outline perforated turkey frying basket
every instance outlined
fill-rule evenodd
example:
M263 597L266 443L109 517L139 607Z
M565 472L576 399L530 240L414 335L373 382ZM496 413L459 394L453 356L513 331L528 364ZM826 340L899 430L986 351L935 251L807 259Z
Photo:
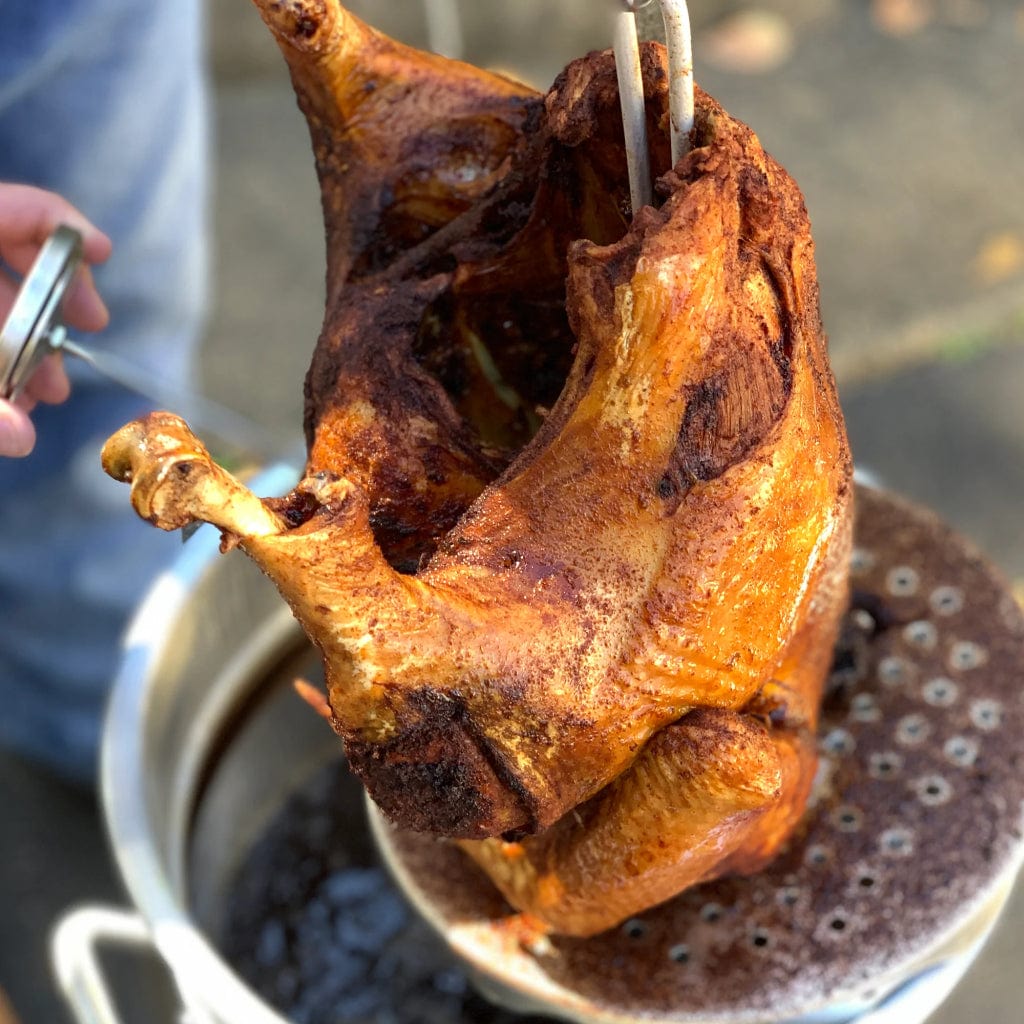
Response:
M392 831L371 813L372 830L401 888L490 995L511 1006L578 1022L671 1021L706 1024L761 1021L846 1022L885 1004L900 1024L920 1023L960 977L999 914L1019 865L1023 782L1017 766L1024 751L1024 699L1020 691L1024 620L1004 585L977 555L932 516L879 493L861 489L853 577L859 608L850 615L850 642L825 711L816 802L789 848L760 875L703 885L596 938L584 940L528 935L477 869L447 843ZM271 584L241 554L218 555L216 532L205 528L186 546L180 565L158 583L135 619L104 734L103 802L113 850L144 927L177 980L191 1019L228 1024L286 1024L287 1019L242 979L219 949L224 909L239 867L288 799L341 754L337 739L289 689L295 659L316 660ZM287 486L277 479L264 485L268 494Z
M878 491L860 486L852 569L853 599L830 683L820 731L821 763L809 812L780 858L757 876L706 883L593 939L542 936L525 928L479 871L452 845L391 828L371 806L371 825L389 868L419 911L474 971L481 988L505 1006L591 1024L658 1020L683 1022L848 1021L886 1012L885 1021L923 1021L948 994L984 943L1005 903L1021 861L1024 806L1024 617L1005 584L974 550L931 514Z

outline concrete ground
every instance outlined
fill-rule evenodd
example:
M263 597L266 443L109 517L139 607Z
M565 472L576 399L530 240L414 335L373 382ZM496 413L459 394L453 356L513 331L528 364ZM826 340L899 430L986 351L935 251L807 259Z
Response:
M1024 4L1016 0L775 0L760 4L757 17L738 16L740 4L693 2L697 81L754 128L805 190L815 230L824 314L855 455L895 489L929 504L985 549L1011 579L1024 580L1024 278ZM322 230L310 148L280 57L259 19L243 0L218 0L211 8L217 127L216 296L202 366L207 392L291 440L299 433L302 379L322 313ZM0 843L0 981L25 1024L65 1020L47 975L44 938L55 915L76 901L120 899L93 802L8 757L0 757L0 801L6 819ZM607 38L593 16L594 0L524 1L517 4L463 2L468 53L482 62L516 68L532 82L547 83L566 60ZM1019 951L1024 939L1024 893L1019 893L979 963L933 1021L939 1024L976 1020L1012 1024L1021 1020ZM424 37L417 3L369 4L415 43ZM144 1004L126 1010L126 1021L154 1021Z

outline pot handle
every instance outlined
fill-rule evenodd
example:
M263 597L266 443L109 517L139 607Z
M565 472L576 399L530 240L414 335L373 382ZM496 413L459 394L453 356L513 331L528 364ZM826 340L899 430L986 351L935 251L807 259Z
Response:
M95 905L83 905L67 912L58 921L51 936L50 949L52 969L59 987L78 1024L122 1024L111 996L97 954L99 948L105 945L125 947L151 953L156 952L150 929L140 914L110 907ZM210 1024L209 1019L184 1008L179 1015L180 1024Z

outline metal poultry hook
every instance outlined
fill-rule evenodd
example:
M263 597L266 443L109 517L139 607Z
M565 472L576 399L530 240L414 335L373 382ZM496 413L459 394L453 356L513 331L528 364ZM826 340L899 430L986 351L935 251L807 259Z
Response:
M635 12L654 0L620 0L622 9L616 16L613 42L623 119L633 213L652 202L653 190L644 108L644 98ZM669 90L671 137L671 158L673 167L689 150L689 135L694 123L694 93L692 47L688 9L685 0L658 0L665 28L669 68Z

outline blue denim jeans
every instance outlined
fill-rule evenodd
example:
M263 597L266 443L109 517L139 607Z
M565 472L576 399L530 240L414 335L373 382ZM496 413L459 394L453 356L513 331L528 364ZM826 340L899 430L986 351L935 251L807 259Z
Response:
M98 348L107 347L182 387L189 385L205 307L207 125L200 0L0 0L0 179L33 184L60 192L114 239L114 255L95 277L111 312L111 326L101 335L81 339ZM36 451L25 460L0 459L0 743L85 781L94 774L101 718L126 619L155 574L177 553L181 541L144 525L130 509L125 488L104 477L99 464L99 446L114 429L146 410L145 402L68 361L74 391L64 406L40 408L34 416L39 439Z

